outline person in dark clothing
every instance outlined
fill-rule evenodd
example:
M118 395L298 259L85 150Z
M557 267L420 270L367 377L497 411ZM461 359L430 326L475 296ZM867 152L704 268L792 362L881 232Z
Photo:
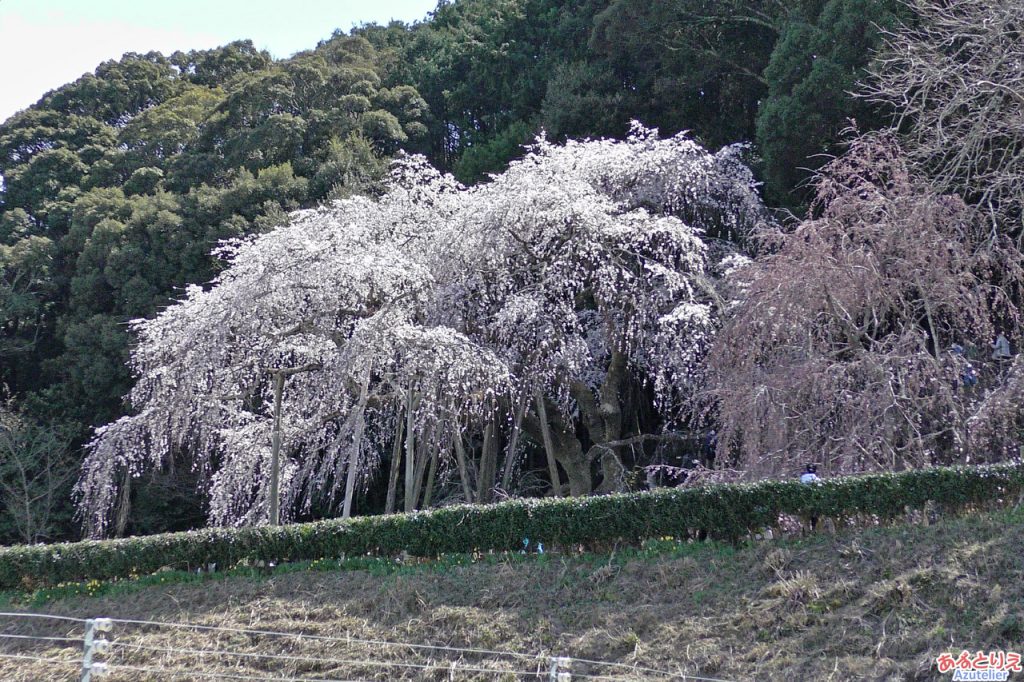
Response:
M821 480L816 473L817 469L816 464L810 463L812 464L807 464L800 476L800 482L803 484L813 484L817 483ZM810 520L810 527L813 532L815 529L819 517L811 515Z
M710 429L704 436L702 449L706 467L711 468L714 462L717 446L717 433L715 429Z
M992 359L999 361L1011 359L1012 355L1009 340L999 328L996 328L996 336L993 342L989 345L993 348Z

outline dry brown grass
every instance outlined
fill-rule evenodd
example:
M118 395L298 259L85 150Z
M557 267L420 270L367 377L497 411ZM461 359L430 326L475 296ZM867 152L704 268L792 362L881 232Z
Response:
M382 576L356 571L290 573L260 580L239 578L143 590L114 597L67 599L36 610L83 618L96 616L196 623L317 635L514 651L531 655L557 654L733 680L940 680L931 662L945 650L1020 648L1024 639L1024 514L982 514L930 525L825 534L798 541L769 541L735 551L714 544L692 549L686 556L659 556L639 559L550 557L546 563L501 563ZM547 670L543 662L372 645L213 632L179 631L117 624L112 635L119 644L372 661L379 664L416 663L430 669L186 654L119 648L104 658L113 663L182 671L179 675L119 671L105 680L202 679L196 671L241 675L372 680L501 680L532 679L512 672ZM77 680L74 667L0 659L0 681ZM81 625L75 623L23 622L0 618L0 630L16 634L81 637ZM0 640L0 652L78 660L79 646L27 645ZM619 674L621 680L664 679L649 673L574 664L574 680L585 674ZM505 672L451 672L451 663Z

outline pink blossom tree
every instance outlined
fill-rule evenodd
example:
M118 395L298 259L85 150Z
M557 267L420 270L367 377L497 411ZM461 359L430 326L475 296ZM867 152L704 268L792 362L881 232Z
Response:
M1015 322L1020 318L1013 294L1024 280L1020 253L1008 237L992 233L981 216L958 197L939 194L909 170L905 157L892 135L865 136L854 141L849 152L826 166L818 179L812 217L787 230L771 229L758 236L761 257L736 271L731 282L738 295L708 361L707 399L720 423L719 454L751 477L795 472L806 462L821 462L828 473L898 469L940 463L985 461L1000 454L971 447L973 433L989 423L985 407L1003 388L998 370L982 371L996 321ZM963 349L974 344L985 354L971 367ZM978 371L977 383L967 374Z

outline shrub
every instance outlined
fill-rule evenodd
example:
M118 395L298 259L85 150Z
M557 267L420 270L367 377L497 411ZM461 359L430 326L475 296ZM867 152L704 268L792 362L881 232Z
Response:
M598 546L613 542L638 543L651 538L702 534L735 542L776 524L781 514L841 519L864 514L888 523L906 512L933 502L949 513L981 505L1004 505L1016 501L1024 491L1024 466L1016 463L978 467L933 468L892 474L874 474L826 480L815 486L792 481L767 481L571 499L522 499L489 506L453 506L434 511L315 522L276 527L220 528L111 540L11 547L0 550L0 589L27 589L73 581L108 580L152 573L162 569L191 570L213 564L225 570L244 562L297 561L358 555L395 556L404 553L419 556L521 549L524 537L550 546Z

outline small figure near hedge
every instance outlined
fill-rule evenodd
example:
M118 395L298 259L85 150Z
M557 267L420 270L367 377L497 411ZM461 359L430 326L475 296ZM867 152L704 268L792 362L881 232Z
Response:
M810 463L806 465L804 470L800 476L800 482L803 484L812 484L817 483L821 480L816 473L817 469L816 464ZM812 531L815 530L817 524L818 518L815 514L810 517L810 526Z
M821 481L816 472L817 470L816 464L807 464L804 470L800 476L800 483L809 484Z
M222 571L245 565L321 560L338 557L435 557L443 555L542 550L538 538L549 548L581 547L602 551L655 538L709 538L738 544L765 535L765 529L798 532L787 523L811 515L836 520L860 519L871 526L907 520L907 510L923 510L938 503L945 515L992 506L1013 506L1024 490L1024 465L1018 463L970 467L939 467L905 472L829 478L808 486L794 479L675 488L649 492L577 498L514 500L488 506L456 505L428 512L371 516L272 527L208 528L203 530L112 540L0 548L0 589L29 591L62 583L123 579L169 569L191 572L214 563Z

